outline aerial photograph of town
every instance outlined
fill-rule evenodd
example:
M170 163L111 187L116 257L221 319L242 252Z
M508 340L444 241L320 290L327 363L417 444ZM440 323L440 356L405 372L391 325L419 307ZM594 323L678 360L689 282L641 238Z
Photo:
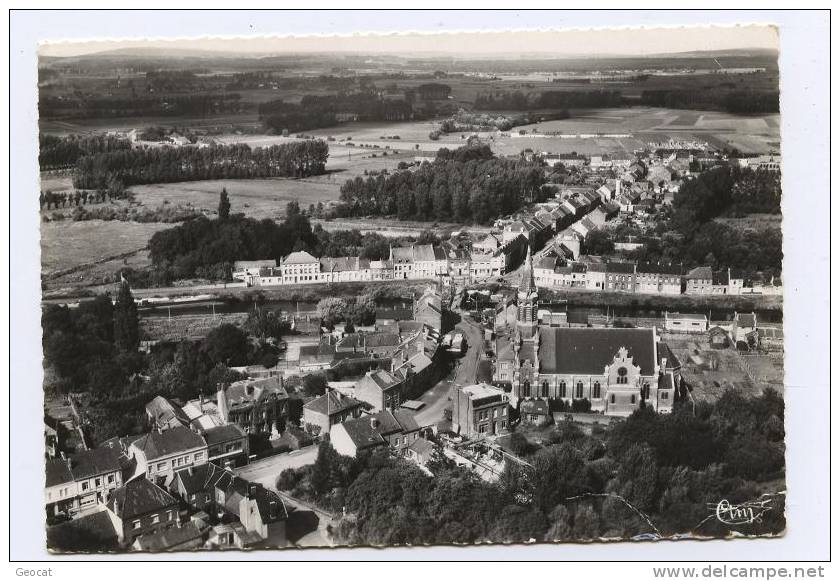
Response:
M56 554L451 545L572 543L768 537L784 534L786 496L779 46L775 28L754 26L736 32L739 43L698 50L671 43L672 33L651 28L629 32L661 50L598 51L606 31L577 31L561 52L545 51L547 31L488 40L418 38L394 45L285 38L225 41L44 43L38 54L39 201L45 488L43 510L47 549Z

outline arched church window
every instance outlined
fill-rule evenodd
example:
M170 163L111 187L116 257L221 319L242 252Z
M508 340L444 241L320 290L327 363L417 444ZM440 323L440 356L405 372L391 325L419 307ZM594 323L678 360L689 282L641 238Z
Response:
M593 398L597 399L601 397L601 386L600 382L596 381L593 386Z
M542 391L541 396L544 397L548 397L548 393L549 387L548 381L543 381L542 384Z
M565 381L561 381L559 386L560 390L560 398L566 398L566 383Z
M523 393L524 397L531 397L530 388L530 381L526 380L523 385Z
M583 396L583 390L584 386L582 382L579 381L576 386L576 392L575 397L579 399L584 397Z

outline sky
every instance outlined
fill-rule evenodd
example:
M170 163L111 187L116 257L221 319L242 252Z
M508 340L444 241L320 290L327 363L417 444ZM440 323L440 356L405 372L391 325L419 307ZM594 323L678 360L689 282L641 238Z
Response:
M406 54L429 53L460 55L533 54L556 56L641 55L698 51L753 48L778 49L778 32L773 26L750 25L746 26L727 26L578 30L436 33L405 33L328 36L205 38L165 39L132 39L77 41L40 44L41 56L73 56L117 49L144 48L161 48L173 50L214 51L238 54L276 54L326 52L376 54Z

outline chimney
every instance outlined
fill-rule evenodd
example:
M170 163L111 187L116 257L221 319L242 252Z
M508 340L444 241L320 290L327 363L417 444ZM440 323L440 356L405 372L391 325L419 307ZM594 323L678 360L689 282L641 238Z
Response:
M254 483L249 483L248 486L248 498L255 498L257 491L258 484Z
M370 419L370 427L373 429L377 429L379 424L378 420L375 416L371 416Z
M663 357L661 360L660 369L660 374L664 373L664 372L667 367L667 358Z

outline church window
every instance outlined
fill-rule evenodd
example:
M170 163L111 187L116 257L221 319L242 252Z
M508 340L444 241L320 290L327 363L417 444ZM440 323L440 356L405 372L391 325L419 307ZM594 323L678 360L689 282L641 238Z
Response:
M601 383L596 381L593 386L593 398L597 399L601 397Z
M616 399L615 396L615 394L611 394L610 397L610 403L614 404Z
M627 368L622 367L617 370L617 384L627 384L628 382L627 372Z
M549 386L547 381L543 381L542 384L542 391L541 396L544 397L548 397L548 392Z
M561 380L560 385L560 395L561 399L566 397L566 382Z
M584 397L583 396L583 389L584 387L582 382L578 382L576 386L576 392L575 397L579 399Z

